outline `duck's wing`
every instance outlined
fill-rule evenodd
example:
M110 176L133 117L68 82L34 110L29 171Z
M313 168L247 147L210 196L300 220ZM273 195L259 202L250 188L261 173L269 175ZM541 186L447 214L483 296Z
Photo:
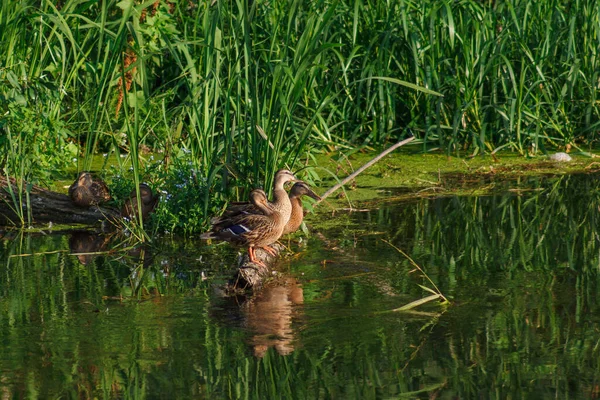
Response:
M77 181L75 181L68 189L68 196L72 198L74 192L77 187Z
M212 230L200 236L204 239L218 239L228 241L239 244L250 244L258 240L263 237L270 235L274 230L275 226L274 220L264 215L250 214L245 214L223 220L219 224L213 225Z
M218 225L227 220L234 218L238 218L243 216L252 215L265 215L259 208L248 202L245 203L239 203L230 205L223 213L221 216L212 218L210 223L213 225Z
M90 187L90 190L93 196L99 201L107 201L111 199L110 191L109 191L108 187L103 181L99 180L98 181L94 181Z

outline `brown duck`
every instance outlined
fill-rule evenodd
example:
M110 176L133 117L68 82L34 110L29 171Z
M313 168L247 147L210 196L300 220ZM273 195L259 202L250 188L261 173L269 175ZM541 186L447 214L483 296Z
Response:
M69 196L75 205L82 207L87 207L111 200L111 198L109 190L106 184L101 180L97 178L93 178L89 172L82 171L79 174L77 179L69 188L68 192Z
M291 189L288 197L291 204L291 210L290 217L284 228L283 233L284 234L295 232L300 226L303 220L304 214L301 198L304 194L316 200L322 199L303 181L298 181ZM235 203L226 210L223 217L231 217L242 213L257 214L262 212L250 202L245 202L243 203ZM212 220L211 222L218 222L221 217Z
M142 215L142 219L145 221L155 208L160 198L158 194L154 195L149 185L142 183L139 187L139 191L141 199ZM121 210L121 216L125 218L132 219L138 217L138 208L137 193L133 189Z
M285 226L282 235L295 232L303 222L304 214L301 198L304 194L316 200L321 200L321 197L311 190L309 186L304 182L300 181L300 182L295 183L289 193L289 197L292 207L290 218Z
M249 260L254 263L265 266L261 261L255 258L255 248L260 247L264 248L278 240L281 235L286 221L283 216L268 200L264 191L260 189L255 189L250 194L250 199L253 206L261 212L254 214L241 212L231 217L222 217L214 223L210 231L201 235L201 239L217 239L230 242L235 245L247 247L248 251Z
M281 170L276 173L273 188L274 201L269 203L273 208L281 212L285 218L287 215L291 215L292 210L292 206L287 193L284 187L285 183L296 180L294 175L288 170ZM260 214L262 211L251 202L234 202L226 209L221 217L212 218L211 223L217 223L222 218L229 218L241 214Z
M278 171L275 176L273 190L274 202L268 202L270 208L280 213L285 225L291 216L292 210L292 205L284 186L288 182L297 181L294 175L291 171L283 169ZM235 203L226 209L223 215L212 219L211 222L212 226L219 225L224 220L234 218L240 215L257 214L265 215L262 208L257 206L252 202ZM274 250L268 246L258 246L275 256L276 254Z

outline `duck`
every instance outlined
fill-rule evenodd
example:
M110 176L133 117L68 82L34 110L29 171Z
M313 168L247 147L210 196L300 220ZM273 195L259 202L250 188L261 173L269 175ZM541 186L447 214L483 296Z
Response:
M268 201L266 193L261 189L255 189L250 194L250 200L252 204L261 213L253 213L241 212L229 217L222 217L213 223L211 230L201 235L201 239L214 239L223 240L239 246L244 246L248 248L248 256L250 261L261 266L267 267L262 261L256 259L255 248L259 247L263 248L277 241L281 235L284 227L287 222L283 214L279 211Z
M275 175L273 189L273 203L267 200L267 208L261 205L260 207L256 205L259 198L257 193L251 192L250 202L238 203L233 204L225 210L222 216L211 219L212 230L208 232L206 238L212 238L208 234L216 229L219 230L224 226L231 224L231 221L248 215L260 215L267 216L271 215L271 211L275 211L280 214L282 223L281 228L283 228L291 216L292 206L285 188L286 182L293 182L297 181L295 175L290 171L286 169L280 169ZM278 240L281 235L281 232L274 241L263 246L256 246L262 248L274 257L278 254L268 245ZM260 188L254 190L260 190L264 193ZM255 262L254 257L251 261Z
M291 171L283 169L278 171L275 176L273 188L273 202L269 202L270 206L282 214L288 221L292 211L292 204L284 187L285 183L298 181ZM221 217L216 217L211 220L211 224L217 223L223 218L230 218L242 214L260 214L263 212L251 202L234 202L226 209Z
M92 177L91 173L84 171L79 173L78 177L68 190L68 194L75 205L82 207L87 207L111 200L111 196L108 187L102 180Z
M291 171L283 169L278 171L275 176L273 188L273 202L269 202L270 206L282 214L282 216L287 223L291 215L292 210L292 206L284 186L288 182L293 182L298 181ZM224 211L222 216L211 219L211 224L218 224L223 218L231 218L241 214L262 214L262 210L254 205L252 202L234 202Z
M153 212L160 198L158 194L153 194L151 187L144 183L139 184L139 192L141 197L142 219L144 221L148 218L149 214ZM134 188L131 192L121 210L121 217L131 219L138 217L138 207L137 194Z
M282 235L293 233L299 228L303 221L304 216L304 212L301 199L302 195L306 195L318 201L322 198L314 192L305 182L299 181L294 184L289 193L289 197L292 207L290 218L284 227Z
M297 181L290 191L288 197L292 206L291 209L290 217L284 228L282 235L295 232L300 226L303 220L304 214L301 198L304 194L316 200L322 199L303 181ZM261 210L256 207L250 202L241 202L239 203L235 203L225 210L223 215L226 217L232 217L241 214L260 214ZM221 217L211 220L217 224Z

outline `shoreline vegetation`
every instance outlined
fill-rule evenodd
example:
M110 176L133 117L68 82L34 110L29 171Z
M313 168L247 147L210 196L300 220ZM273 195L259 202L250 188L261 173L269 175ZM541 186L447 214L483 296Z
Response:
M332 176L344 177L346 158L362 160L362 153L373 155L413 133L416 138L406 165L392 166L386 158L377 169L385 182L407 177L407 168L423 170L421 189L440 192L434 173L442 174L444 161L461 173L508 174L511 167L499 167L507 157L518 166L560 150L585 155L596 147L600 130L598 38L600 34L600 13L595 1L564 2L554 1L407 1L390 2L357 0L285 1L102 1L63 0L55 3L36 0L6 0L0 6L0 167L5 178L15 178L24 196L12 196L13 207L25 210L20 217L23 226L28 226L29 195L33 184L53 188L58 180L74 179L78 171L96 169L109 184L118 207L142 181L161 191L162 200L146 230L193 235L205 229L210 216L220 212L228 201L243 199L255 187L270 188L274 172L285 165L317 189L330 187ZM565 166L548 165L550 171L595 168L592 158ZM378 190L364 190L350 199L366 199ZM528 174L538 168L523 167ZM393 158L401 161L406 151ZM331 154L339 163L329 163ZM94 161L102 156L101 167Z
M513 181L513 191L520 190L518 184L514 186L514 180L522 180L525 186L528 177L553 176L594 173L600 171L600 162L595 161L595 154L577 155L569 162L551 162L546 157L526 158L511 154L507 154L494 158L481 156L469 159L452 157L440 154L414 152L404 149L384 157L367 170L348 182L320 204L309 204L309 211L317 214L340 211L359 211L364 207L377 207L386 203L424 198L458 195L486 195L506 190L506 182ZM372 153L365 152L347 157L322 157L314 167L317 171L322 170L332 174L337 174L335 179L322 174L321 186L316 188L320 194L354 172L372 158ZM72 229L72 226L94 226L94 221L101 221L103 212L106 218L113 218L118 209L113 201L108 207L86 210L78 210L78 215L64 216L67 220L74 220L73 225L64 225L64 221L53 221L54 230ZM61 195L66 198L67 181L58 181L47 191L39 187L31 187L34 198L47 197L52 201ZM49 220L45 214L42 220L35 221L31 230L45 229ZM60 197L59 208L64 212L69 206L65 204L71 200ZM0 186L5 187L5 182L0 179ZM77 225L76 219L80 219L81 225ZM4 196L4 200L10 200L8 196Z

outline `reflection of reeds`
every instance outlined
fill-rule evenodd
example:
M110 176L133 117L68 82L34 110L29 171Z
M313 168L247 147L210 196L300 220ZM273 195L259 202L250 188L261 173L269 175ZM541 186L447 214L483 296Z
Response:
M390 242L382 239L382 241L389 245L405 257L416 270L420 271L422 276L426 279L433 288L433 289L419 284L418 286L424 290L428 292L432 293L432 295L416 300L396 309L392 310L396 312L401 311L407 311L411 310L416 307L429 302L435 300L441 299L444 303L450 303L447 299L441 292L438 287L431 279L427 274L414 260L403 251L394 245Z
M464 268L489 271L525 269L524 270L550 269L567 266L579 272L591 273L595 269L593 260L598 260L598 244L596 238L596 226L600 221L597 210L600 203L594 181L584 176L565 176L552 180L531 181L526 187L535 186L538 190L502 195L469 198L440 199L429 202L420 202L416 211L416 235L423 236L427 230L432 247L418 249L439 259L442 265L454 264L458 274Z

